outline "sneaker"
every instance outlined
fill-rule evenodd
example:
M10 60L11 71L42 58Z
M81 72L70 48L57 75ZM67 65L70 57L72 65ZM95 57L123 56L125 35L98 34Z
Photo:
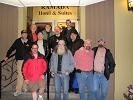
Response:
M39 95L38 98L38 100L43 100L43 96L41 95Z
M21 92L14 92L13 94L14 96L18 96L22 94Z
M28 92L28 89L24 89L24 93Z

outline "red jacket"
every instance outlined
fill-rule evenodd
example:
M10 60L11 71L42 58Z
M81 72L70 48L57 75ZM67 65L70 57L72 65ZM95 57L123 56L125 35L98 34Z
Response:
M45 60L44 61L43 57L38 57L37 59L33 58L35 59L28 59L25 63L23 69L23 74L26 80L33 81L42 80L43 79L42 76L44 73L45 71L46 73L47 68L47 64Z

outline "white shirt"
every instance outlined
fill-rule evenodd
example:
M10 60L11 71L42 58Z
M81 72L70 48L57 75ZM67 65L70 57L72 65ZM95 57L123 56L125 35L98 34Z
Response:
M38 51L45 56L45 51L43 45L43 41L37 41L38 46L38 48L39 46Z

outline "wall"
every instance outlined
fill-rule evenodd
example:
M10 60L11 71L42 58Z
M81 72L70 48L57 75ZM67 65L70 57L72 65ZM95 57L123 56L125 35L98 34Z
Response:
M107 0L105 1L91 5L87 6L85 11L86 17L86 22L85 20L86 24L86 38L91 38L93 42L93 46L97 45L97 40L98 42L99 38L104 38L106 42L106 46L110 49L114 56L115 50L115 40L114 23L114 0ZM114 74L112 74L109 81L110 82L109 86L109 90L108 99L106 100L114 100L114 90L115 82L115 78Z
M80 20L79 23L80 31L80 35L82 39L86 39L86 26L85 28L86 22L86 17L85 12L86 14L85 10L86 10L84 6L80 7L79 8L79 14L80 18L79 16Z
M131 84L133 85L133 54L132 55L133 49L132 43L133 37L133 12L127 10L127 0L115 0L114 4L115 22L115 52L116 64L117 64L115 72L115 100L126 100L123 97L123 93L127 91L127 87L130 83Z
M21 32L23 29L27 29L27 8L26 8L22 7L24 8L18 8L18 37L20 37L21 36Z
M15 7L7 5L0 3L0 14L1 12L0 17L0 60L4 59L7 49L8 49L17 37L18 27L18 11L17 7Z

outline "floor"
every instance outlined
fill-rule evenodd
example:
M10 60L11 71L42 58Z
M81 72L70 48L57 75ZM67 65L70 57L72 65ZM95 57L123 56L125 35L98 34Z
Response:
M2 94L2 98L0 100L32 100L31 95L31 93L23 93L22 95L15 97L13 96L13 92L2 92L1 96ZM69 93L69 100L81 100L79 98L79 94L71 93ZM50 93L50 97L49 95L50 99L48 100L54 100L54 96L55 94L54 93ZM44 100L47 100L47 97L45 93L44 96Z

